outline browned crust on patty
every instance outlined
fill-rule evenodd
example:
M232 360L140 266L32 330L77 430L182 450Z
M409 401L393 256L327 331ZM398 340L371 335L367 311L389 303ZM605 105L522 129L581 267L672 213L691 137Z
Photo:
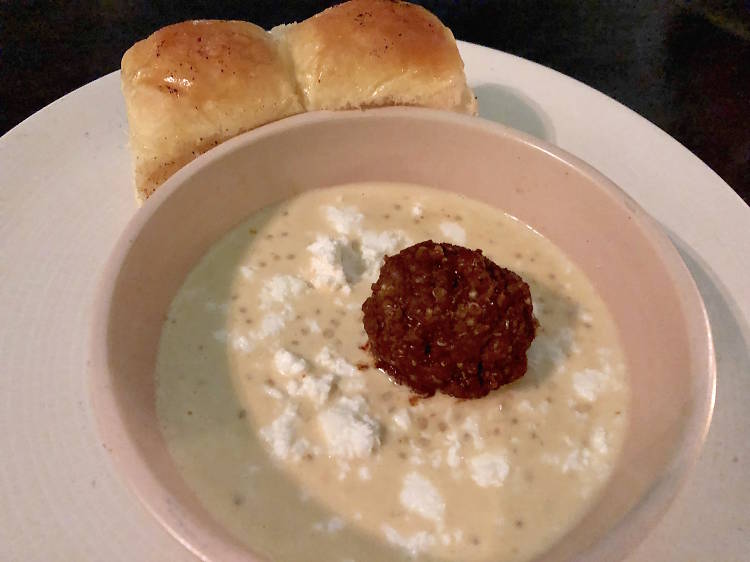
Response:
M455 245L425 241L405 249L397 255L386 258L377 281L372 286L372 295L363 303L364 326L377 367L388 373L396 382L407 385L420 395L431 396L437 391L459 398L478 398L523 376L527 368L526 353L534 337L536 328L529 287L518 275L493 263L478 250L471 250Z

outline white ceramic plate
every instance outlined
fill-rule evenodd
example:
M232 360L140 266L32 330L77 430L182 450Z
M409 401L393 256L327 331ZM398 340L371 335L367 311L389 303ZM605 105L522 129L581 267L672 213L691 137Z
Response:
M100 268L129 218L137 211L132 192L124 108L117 74L111 74L51 104L0 139L0 457L0 561L193 560L192 556L152 519L115 475L96 432L88 401L85 371L90 307ZM671 137L611 99L556 72L512 56L462 42L461 48L470 82L478 94L482 116L505 123L552 142L591 163L630 194L666 228L693 273L708 308L717 349L718 393L712 429L696 471L661 523L631 557L629 561L744 560L750 544L750 490L745 475L750 458L750 444L744 435L750 424L750 300L750 209L719 177Z

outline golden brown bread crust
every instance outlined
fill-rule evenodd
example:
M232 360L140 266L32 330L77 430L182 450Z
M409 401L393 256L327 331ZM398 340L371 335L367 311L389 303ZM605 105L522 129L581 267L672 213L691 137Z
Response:
M137 198L142 201L173 173L203 152L231 137L266 123L303 111L290 69L273 37L261 28L248 22L204 20L183 22L163 28L131 47L122 58L122 86L128 112L131 149L134 155Z
M307 110L360 108L387 105L417 105L476 114L476 100L466 85L462 62L452 33L438 18L420 6L405 2L385 0L353 0L332 7L300 23L277 28L271 32L281 36L294 63L297 82Z
M167 26L132 46L122 58L122 88L126 103L135 172L136 197L141 203L175 172L202 153L232 137L259 126L307 110L329 109L333 110L395 105L415 105L476 114L476 101L464 78L463 65L452 33L434 15L419 6L404 2L383 0L353 0L328 9L301 23L278 27L270 33L248 22L211 20L189 21Z

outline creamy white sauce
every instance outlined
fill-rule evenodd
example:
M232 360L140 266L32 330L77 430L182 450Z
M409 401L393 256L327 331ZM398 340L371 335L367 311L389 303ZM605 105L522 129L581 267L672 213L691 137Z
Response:
M615 329L606 308L584 275L551 243L525 225L479 202L423 187L392 184L360 184L310 192L254 215L219 242L190 274L174 300L164 327L157 364L157 410L169 448L186 481L211 513L243 542L276 560L364 560L397 559L526 560L546 548L579 520L609 476L623 441L628 399L627 379ZM366 342L360 308L385 256L426 238L479 248L498 264L516 271L529 283L540 328L529 352L529 371L524 378L479 400L460 401L441 395L413 402L408 388L393 384L360 346Z

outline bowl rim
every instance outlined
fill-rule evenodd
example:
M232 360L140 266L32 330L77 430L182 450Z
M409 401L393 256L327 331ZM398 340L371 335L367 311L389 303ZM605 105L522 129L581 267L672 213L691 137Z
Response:
M707 436L715 406L716 386L716 364L714 344L707 312L696 283L676 248L662 228L632 197L591 165L565 150L518 130L481 118L438 110L413 107L387 107L364 110L307 112L267 124L227 140L191 161L164 182L127 223L100 271L93 302L87 348L89 353L87 378L89 395L98 432L118 474L148 511L179 542L202 561L211 559L182 534L172 520L155 508L143 488L161 489L161 485L144 463L122 421L116 397L108 382L108 366L106 337L111 299L119 272L140 231L183 183L225 155L267 137L292 129L331 120L352 121L380 118L407 118L437 122L449 126L459 126L510 139L542 152L586 177L600 189L633 211L633 220L656 244L661 259L673 275L672 285L693 299L697 308L693 312L695 325L699 327L701 371L705 373L707 392L695 405L696 411L685 430L669 468L670 479L661 478L654 482L642 498L601 538L587 548L577 559L586 561L619 559L635 549L668 509L693 470ZM241 557L249 553L246 549L219 539L218 544ZM126 470L121 459L126 459L133 470ZM117 450L107 446L107 442L117 442ZM208 543L215 543L206 529Z

